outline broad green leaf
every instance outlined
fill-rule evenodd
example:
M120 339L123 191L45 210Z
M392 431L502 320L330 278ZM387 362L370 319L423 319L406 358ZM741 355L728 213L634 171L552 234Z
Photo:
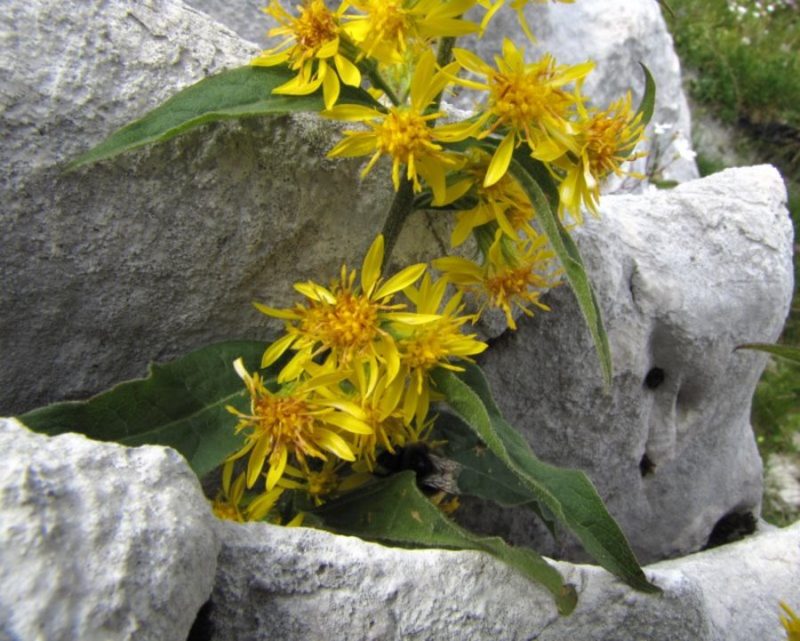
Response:
M139 119L119 129L98 145L74 160L66 168L70 170L152 143L166 141L197 126L210 122L256 116L278 115L301 111L318 112L324 108L321 90L306 96L295 96L272 94L273 89L297 75L285 66L266 67L246 66L225 71L206 78L184 89ZM360 89L342 85L339 102L379 107L378 103L366 92Z
M528 155L522 147L514 153L509 170L529 197L536 211L536 218L562 265L568 281L575 295L594 342L606 386L610 386L612 377L612 366L610 349L597 299L587 275L578 248L550 205L547 196L532 172L534 166L524 156Z
M199 477L212 470L241 445L241 437L234 434L236 419L224 406L232 405L246 411L248 402L243 383L233 369L233 361L241 356L249 372L257 370L266 344L258 341L230 341L202 348L166 365L151 364L148 377L125 382L88 400L57 403L29 412L17 418L31 429L50 435L75 431L97 440L113 441L130 446L152 444L172 446L185 457Z
M776 356L795 363L800 363L800 348L791 346L763 343L751 343L738 346L735 349L746 349L760 351Z
M578 600L574 587L564 583L558 571L531 549L511 547L498 537L480 537L461 528L449 519L420 492L416 485L416 478L413 472L405 471L354 491L335 501L325 504L312 514L322 520L322 528L339 534L352 535L365 539L402 547L419 547L483 551L503 561L527 578L542 585L551 592L561 613L570 614Z
M577 470L561 469L538 460L523 437L504 420L492 398L486 381L478 366L468 365L460 376L439 367L433 375L438 389L454 412L473 429L493 454L510 470L515 474L532 498L572 531L598 563L636 589L648 592L659 591L646 578L622 531L608 512L592 484L583 472Z

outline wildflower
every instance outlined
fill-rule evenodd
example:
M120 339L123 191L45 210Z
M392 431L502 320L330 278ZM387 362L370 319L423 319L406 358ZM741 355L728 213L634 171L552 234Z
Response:
M482 266L461 257L447 257L435 260L433 266L445 273L448 279L461 290L475 293L485 300L480 312L488 305L502 310L506 317L508 327L515 331L516 325L513 316L513 308L517 307L528 316L534 315L527 305L532 305L549 312L548 307L539 301L542 291L556 285L553 265L554 253L545 247L547 239L543 236L528 237L517 243L512 243L498 228L494 241L487 252L486 261Z
M263 10L281 25L269 31L269 36L286 36L275 48L264 51L250 62L256 66L273 66L287 62L291 69L298 72L293 79L274 89L274 94L305 95L312 93L322 86L324 103L327 109L333 107L340 93L340 80L349 86L358 86L361 81L361 74L357 67L340 52L340 31L339 20L342 9L333 14L326 6L324 0L305 0L299 7L299 16L295 17L288 13L277 0L272 0L269 6Z
M223 465L222 480L222 488L220 494L213 503L212 508L214 513L218 518L242 522L253 520L263 520L278 501L283 492L282 488L274 488L252 499L246 507L242 507L245 485L245 473L237 474L235 481L231 482L235 461L229 460Z
M786 632L788 641L800 641L800 619L786 603L780 601L780 606L786 614L780 616L780 621Z
M380 279L385 243L380 234L371 246L364 259L358 284L355 270L348 272L346 266L342 267L339 281L326 288L313 282L295 283L295 289L308 299L306 304L298 304L289 309L275 309L258 303L254 306L264 314L286 320L285 335L267 349L262 360L262 367L270 366L290 348L297 352L279 374L278 381L283 382L297 379L309 363L326 352L333 367L347 368L364 359L383 363L391 380L397 374L399 367L399 355L393 339L382 327L384 323L395 320L413 324L429 322L437 318L401 312L405 305L391 303L392 295L417 281L425 270L425 264L417 264L407 267L384 282Z
M342 29L359 47L366 55L388 65L403 63L410 46L424 45L431 39L441 37L456 37L476 32L479 26L458 18L475 4L477 0L351 0L345 3L362 14L346 14Z
M479 152L462 172L468 175L467 181L473 186L473 194L478 202L472 209L461 211L456 215L456 222L451 235L451 247L457 247L463 243L475 228L495 222L511 239L516 239L520 230L530 234L536 233L529 224L535 213L527 195L516 180L510 174L505 174L495 183L487 187L483 183L489 160L489 155Z
M427 109L449 81L449 75L456 71L458 64L452 63L439 72L435 72L435 61L432 51L427 51L417 63L410 87L410 105L390 108L386 113L367 107L343 104L322 112L324 116L349 121L364 123L369 127L369 131L345 131L345 137L328 153L328 157L353 157L373 154L362 173L362 178L370 171L381 156L388 155L392 160L392 178L395 190L399 189L401 168L405 164L407 179L412 181L415 193L421 191L420 175L433 192L433 204L442 205L447 201L446 173L460 166L461 160L457 154L445 151L436 141L443 138L438 128L428 124L443 114L441 112L427 113ZM450 135L447 140L461 139Z
M227 460L234 461L249 454L246 475L246 487L251 488L261 474L265 465L269 466L266 481L266 491L272 490L285 472L290 456L303 467L308 468L307 457L327 460L326 452L346 461L356 460L352 448L341 434L368 434L372 429L357 418L320 403L315 393L318 388L332 388L342 380L343 375L336 373L311 378L274 393L267 389L258 373L248 374L241 359L237 359L233 367L244 382L251 399L250 412L244 413L231 406L226 408L238 417L237 433L247 430L244 446Z
M623 163L642 156L631 153L642 137L644 128L641 119L641 113L634 113L631 104L631 96L629 92L625 97L615 102L605 111L594 110L589 111L579 107L582 119L576 139L580 147L579 152L565 155L553 163L565 172L559 187L560 199L563 207L577 217L580 223L580 209L582 202L592 213L596 213L600 195L599 190L600 181L611 173L621 175L625 173L620 168Z
M472 316L462 315L461 293L456 293L442 306L448 283L444 277L435 282L426 273L418 289L410 285L404 292L414 303L418 312L424 314L438 314L439 318L431 323L414 327L395 324L393 328L398 337L402 373L410 380L403 402L403 417L408 423L414 417L418 425L422 425L428 413L431 399L430 371L438 367L458 371L464 371L452 359L472 361L471 357L481 353L487 348L487 344L477 339L475 334L463 334L462 329L464 324L473 320Z
M594 66L590 61L570 67L557 65L553 57L548 54L535 63L526 63L522 53L508 38L503 42L503 56L495 58L497 69L491 67L472 52L462 49L454 49L454 57L463 68L485 78L483 82L461 78L456 81L466 87L488 92L488 98L479 117L472 122L450 125L449 133L483 138L497 131L504 135L489 163L483 186L491 186L507 172L515 146L522 141L528 144L535 158L547 162L559 157L568 151L578 154L579 148L574 138L576 130L568 118L570 109L581 100L577 92L567 92L565 86L586 76Z

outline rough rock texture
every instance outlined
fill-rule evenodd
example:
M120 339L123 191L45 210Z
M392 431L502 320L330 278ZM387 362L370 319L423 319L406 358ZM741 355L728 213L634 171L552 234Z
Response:
M527 45L529 59L535 59L550 51L560 63L574 64L591 58L598 65L585 84L586 93L596 105L606 106L633 88L637 101L644 86L640 62L646 64L655 77L658 89L656 111L643 149L650 150L650 157L636 162L636 170L663 180L685 181L697 178L699 174L690 150L692 137L689 107L682 88L680 64L658 3L654 0L606 0L577 2L573 4L529 2L526 9L528 20L537 38L536 45ZM207 12L242 35L266 48L271 41L266 34L273 22L259 10L265 3L260 0L246 0L240 4L217 0L189 0L189 4ZM504 10L496 15L482 40L466 39L459 44L475 49L487 60L499 52L503 38L508 37L519 43L527 42L514 11ZM607 187L608 191L637 190L642 183L635 180L614 180ZM466 107L473 103L466 99L457 103ZM474 13L482 16L482 10Z
M184 641L200 607L211 592L219 546L210 509L200 492L199 483L183 459L172 449L160 447L127 448L114 444L95 442L73 433L51 438L33 433L12 418L0 422L0 639L63 641Z
M393 194L385 173L377 171L361 187L357 161L328 161L323 155L333 145L335 124L306 116L255 120L213 127L67 175L60 166L183 87L223 68L239 66L258 50L215 22L176 1L77 3L39 0L13 3L0 14L0 165L0 271L4 278L0 293L0 350L7 365L0 374L0 414L17 414L50 401L87 396L125 379L144 375L148 361L170 359L209 342L237 337L270 337L268 320L250 306L253 299L290 304L291 283L302 278L333 278L343 260L359 260L379 228Z
M667 191L640 196L609 196L602 202L600 220L591 220L575 234L603 311L613 357L614 379L610 392L605 392L591 341L569 289L559 288L545 298L554 311L521 321L519 331L497 340L482 362L507 419L523 432L539 456L552 463L585 469L645 562L685 554L704 546L716 522L730 513L758 512L761 498L761 463L749 423L751 397L765 361L764 355L733 349L745 342L772 342L779 336L792 294L792 226L785 208L785 191L779 173L769 166L726 171ZM473 511L475 524L493 524L495 530L516 540L528 540L533 525L523 512L503 517ZM572 542L560 541L549 553L574 555Z
M223 542L216 582L203 632L213 641L281 639L285 641L335 638L344 641L434 640L439 641L517 640L648 641L774 641L786 638L778 621L778 600L800 603L800 523L785 530L772 530L736 544L645 568L646 574L665 591L661 597L634 592L605 571L593 566L558 563L559 570L579 591L579 605L571 617L558 617L549 594L485 554L471 552L405 551L307 529L281 529L270 525L219 523L219 534Z

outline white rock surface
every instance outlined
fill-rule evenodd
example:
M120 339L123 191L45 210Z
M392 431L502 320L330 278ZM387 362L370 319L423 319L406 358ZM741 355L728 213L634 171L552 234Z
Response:
M212 514L188 465L174 450L161 447L126 448L119 445L92 441L73 433L51 438L33 433L13 419L0 419L0 640L21 641L185 641L199 608L211 592L219 547Z
M555 289L545 298L554 311L521 321L519 331L497 340L482 362L507 419L524 433L539 457L558 465L583 468L591 478L644 562L695 552L704 545L717 521L730 514L759 513L763 471L749 421L752 394L767 357L733 348L746 342L771 342L778 338L789 308L793 284L791 223L785 208L786 191L777 170L767 166L730 170L665 191L639 196L608 196L602 201L600 220L591 220L575 233L603 313L613 358L614 380L610 392L605 392L590 337L569 289ZM492 524L492 530L518 541L530 540L534 526L523 512L500 518L492 512L475 515L471 523ZM566 539L547 551L575 558L575 546ZM652 390L646 383L650 372L659 369L664 381Z
M480 641L540 639L546 641L778 641L786 638L778 621L778 600L800 604L800 524L784 530L774 530L715 550L646 567L646 574L665 591L660 597L634 592L599 567L558 563L558 568L579 593L579 605L570 617L559 617L548 593L485 554L434 550L405 551L307 529L282 529L271 525L219 523L219 534L223 544L206 632L212 641L338 639L342 641L397 640Z

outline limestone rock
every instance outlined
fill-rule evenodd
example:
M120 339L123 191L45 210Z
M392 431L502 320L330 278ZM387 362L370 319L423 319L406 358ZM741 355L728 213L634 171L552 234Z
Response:
M362 183L358 175L359 162L324 159L339 134L336 124L307 116L247 120L239 124L212 125L179 138L71 173L62 174L62 165L183 88L221 69L245 64L258 48L178 1L78 3L40 0L12 3L0 15L0 134L2 138L0 188L0 270L4 279L0 294L0 349L7 365L0 375L0 414L17 414L52 401L85 397L126 379L143 376L149 360L168 360L211 342L239 337L270 338L278 326L253 309L252 301L267 301L272 305L292 304L292 282L313 277L326 282L337 275L342 261L358 262L380 228L393 194L384 166Z
M558 563L559 570L577 589L580 603L570 617L559 617L548 593L492 558L481 553L432 550L406 551L307 529L284 529L264 524L219 523L223 547L204 631L212 641L337 638L343 641L394 640L479 641L539 639L550 641L581 639L587 641L773 641L785 638L778 621L778 600L800 603L800 587L796 580L800 564L800 526L768 532L733 545L644 568L648 576L665 591L660 597L634 592L599 567Z
M94 442L74 433L51 438L31 432L14 419L0 419L0 639L63 641L184 641L199 609L211 592L219 544L212 524L214 519L190 468L175 451L161 447L126 448L115 444Z
M604 389L594 348L570 290L559 287L545 298L554 311L521 321L519 331L499 338L481 361L508 421L522 431L538 456L557 465L585 469L644 562L690 553L705 545L716 523L730 514L759 513L763 472L749 420L752 394L765 362L764 354L733 350L742 343L776 341L787 315L792 291L792 226L785 207L785 190L777 170L767 166L730 170L647 196L609 196L602 200L600 217L574 232L603 312L613 359L614 379L609 391ZM522 511L501 517L464 510L471 523L521 541L530 540L533 524ZM566 539L547 550L551 554L575 555L574 544Z

